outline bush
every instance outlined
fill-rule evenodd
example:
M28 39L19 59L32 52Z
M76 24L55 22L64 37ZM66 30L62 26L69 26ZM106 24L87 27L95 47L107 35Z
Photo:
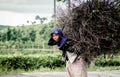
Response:
M40 54L38 55L22 55L14 56L16 55L12 56L7 56L9 55L5 56L5 55L0 56L0 69L3 70L4 70L4 68L8 70L9 72L11 69L16 70L18 69L27 70L25 71L29 70L33 70L38 69L42 67L43 68L47 68L54 69L58 67L65 67L65 61L64 63L61 59L61 55L57 54ZM119 58L111 59L104 59L98 58L96 61L95 65L99 67L112 66L120 66L120 62Z
M8 70L11 69L22 69L26 70L33 69L37 69L41 67L46 67L54 69L54 68L58 67L62 67L66 64L62 61L61 62L61 58L60 55L53 55L55 56L51 55L52 56L49 55L45 56L47 55L44 56L42 55L37 57L35 56L0 56L0 66L3 67L8 68Z
M103 66L101 67L110 66L120 66L120 60L118 59L97 59L95 65L98 66Z

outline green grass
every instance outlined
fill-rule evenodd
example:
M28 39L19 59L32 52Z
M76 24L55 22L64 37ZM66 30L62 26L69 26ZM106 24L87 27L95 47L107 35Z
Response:
M33 70L28 70L26 71L22 69L18 69L14 70L14 69L0 68L0 75L6 75L19 74L23 73L36 72L54 72L55 70L55 72L59 71L59 72L67 70L65 68L65 67L54 68L54 69L49 68L45 67L46 68L42 67L41 68Z
M120 70L120 66L112 66L108 67L110 66L100 67L94 66L96 67L90 67L89 66L88 71L107 71L116 70Z
M26 72L25 70L19 69L15 70L11 69L8 70L7 68L0 68L0 75L7 75L14 74L18 74Z
M66 71L66 68L64 67L60 67L52 69L50 68L45 67L47 68L42 67L36 70L31 70L31 72L54 72L54 71L56 72L59 71L57 72Z
M42 67L41 68L33 70L30 70L26 71L22 69L15 69L17 70L9 69L9 70L5 68L0 68L0 75L5 75L18 74L24 73L37 72L66 72L66 68L64 67L55 68L53 69L49 68L45 67L47 68ZM120 66L116 66L118 67L92 67L88 68L88 71L107 71L116 70L120 70Z
M22 55L20 54L25 55L38 55L45 54L43 55L49 54L53 54L60 53L62 52L58 51L55 52L51 50L50 51L36 50L32 49L34 50L24 50L20 49L22 50L11 51L13 50L3 50L5 51L1 50L0 51L0 55L8 55L12 56L16 54L20 55L18 54Z

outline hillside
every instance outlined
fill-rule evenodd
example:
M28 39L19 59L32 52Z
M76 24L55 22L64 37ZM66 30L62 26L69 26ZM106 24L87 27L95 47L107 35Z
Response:
M1 25L0 26L0 30L5 29L11 26Z
M53 27L53 23L52 22L45 24L29 25L24 26L6 27L6 26L4 27L3 25L4 30L3 28L0 32L0 46L3 47L3 46L9 48L13 47L18 48L43 48L43 46L48 48L47 43L50 36L50 33Z

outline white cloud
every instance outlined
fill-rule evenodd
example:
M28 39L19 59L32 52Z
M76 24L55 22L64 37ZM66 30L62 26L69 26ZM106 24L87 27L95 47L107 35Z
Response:
M33 22L34 20L35 22L35 16L38 15L42 17L47 17L49 21L50 17L51 19L52 14L46 14L32 13L20 13L5 11L0 11L0 24L5 25L9 25L13 26L20 25L20 26L24 24L26 25L28 20ZM39 23L39 22L38 21L38 23ZM31 24L31 23L30 22L30 24Z
M41 17L45 17L50 18L52 16L53 12L53 6L54 8L53 3L54 0L0 0L0 24L7 25L18 25L27 24L27 20L32 21L36 20L34 19L36 15L40 15Z
M0 0L0 10L2 10L7 11L5 10L9 11L7 10L11 11L29 13L42 13L40 12L45 13L53 13L53 0Z

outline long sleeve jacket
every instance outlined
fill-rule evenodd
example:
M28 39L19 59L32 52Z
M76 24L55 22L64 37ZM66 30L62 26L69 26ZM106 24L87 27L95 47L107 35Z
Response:
M58 49L62 50L62 56L64 60L68 60L72 63L76 57L80 55L82 52L80 51L80 47L78 43L68 38L64 43L65 44L61 45L63 46Z

